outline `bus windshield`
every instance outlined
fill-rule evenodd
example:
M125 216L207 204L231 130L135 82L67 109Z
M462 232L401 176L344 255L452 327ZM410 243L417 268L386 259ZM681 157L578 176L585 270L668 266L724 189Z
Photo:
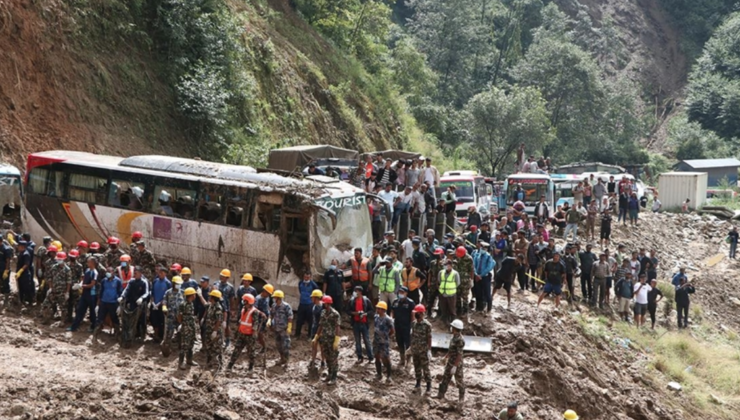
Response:
M341 264L347 261L352 257L354 248L361 247L368 256L372 247L371 218L364 194L358 194L352 197L330 198L318 201L317 204L336 213L336 227L334 228L331 218L327 212L319 211L317 218L317 238L321 245L318 250L318 258L317 263L323 268L328 268L332 259L337 259Z
M538 201L541 195L549 199L550 195L548 191L549 180L545 179L509 179L509 183L507 191L507 204L512 204L518 200L522 201L528 205L532 205ZM519 188L519 187L521 187L521 193Z
M442 192L447 191L448 187L449 187L454 185L456 187L455 194L458 197L475 198L474 189L474 185L472 181L440 181L440 188Z

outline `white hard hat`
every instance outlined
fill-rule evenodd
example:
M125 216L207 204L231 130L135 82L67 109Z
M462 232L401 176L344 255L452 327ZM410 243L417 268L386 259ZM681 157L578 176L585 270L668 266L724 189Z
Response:
M162 190L160 193L159 198L160 201L166 202L170 201L171 196L166 190Z
M459 319L455 319L450 325L454 328L459 330L463 330L464 326L462 321Z
M135 196L139 198L142 198L144 192L142 188L137 186L133 186L135 187L132 187L132 191Z

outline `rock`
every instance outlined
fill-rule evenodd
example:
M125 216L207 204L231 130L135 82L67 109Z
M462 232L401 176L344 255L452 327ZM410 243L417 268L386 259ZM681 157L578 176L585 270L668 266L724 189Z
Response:
M10 410L10 414L13 416L20 416L26 413L27 412L27 408L25 405L21 404L16 404L12 406Z
M710 400L714 403L719 405L723 405L726 403L714 394L710 394Z
M740 306L740 299L733 297L731 299L730 297L730 302L731 302L737 306Z
M667 386L668 386L669 389L674 391L679 392L682 390L682 386L679 383L675 382L669 382Z
M214 413L214 419L217 420L239 420L241 419L240 415L232 411L224 409L220 409Z

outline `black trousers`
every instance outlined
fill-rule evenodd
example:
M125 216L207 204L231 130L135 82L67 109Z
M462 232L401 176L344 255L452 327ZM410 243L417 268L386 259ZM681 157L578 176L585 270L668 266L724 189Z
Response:
M656 321L656 317L657 305L654 301L653 303L648 303L648 311L650 315L651 321L651 325L654 326Z
M307 335L309 335L311 331L313 320L312 307L314 306L311 304L300 304L298 308L296 325L295 334L296 338L300 336L303 325L306 324L307 326Z
M528 281L527 282L528 277L526 275L527 268L525 265L521 265L516 271L517 277L520 287L521 290L526 290Z
M101 302L99 306L97 327L101 326L105 321L106 316L110 316L110 318L114 326L118 327L120 324L117 312L118 307L118 303L109 303Z
M396 327L395 336L396 334L396 342L398 345L400 351L404 351L410 347L410 340L411 330L410 326L400 325Z
M416 290L408 292L408 298L410 299L417 304L420 303L420 289L417 288Z
M682 304L677 302L677 319L679 328L687 328L688 324L689 303Z
M581 280L582 298L587 301L591 300L593 292L593 287L591 277L591 272L581 272Z

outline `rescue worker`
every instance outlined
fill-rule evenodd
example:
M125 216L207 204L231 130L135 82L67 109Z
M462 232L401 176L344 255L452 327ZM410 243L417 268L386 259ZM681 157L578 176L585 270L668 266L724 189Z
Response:
M405 286L400 288L397 300L391 306L391 317L393 317L396 340L400 354L401 366L406 366L407 359L406 350L410 347L411 343L412 314L416 305L414 301L408 298L409 289Z
M28 249L28 241L22 240L17 243L17 258L15 279L16 279L20 302L30 306L33 302L34 292L33 271L32 260L33 258L31 253Z
M81 282L83 279L85 267L80 262L80 252L76 249L71 249L68 254L68 263L71 273L71 284L75 284ZM69 297L67 300L66 322L71 323L73 320L73 313L78 303L80 295L79 290L71 290L70 288Z
M55 263L48 268L45 274L49 291L45 297L42 308L43 308L44 320L48 322L52 321L58 308L61 313L62 322L66 321L67 302L73 279L72 278L71 271L65 262L67 255L63 252L58 252L55 257Z
M579 417L575 411L569 409L564 412L563 417L564 420L579 420Z
M132 260L132 265L140 265L141 263L140 258L140 254L138 248L138 242L142 239L143 235L141 231L136 231L132 233L131 239L132 243L129 245L129 250L128 255L130 255Z
M370 279L369 259L362 257L363 252L362 248L354 248L354 257L347 263L351 267L352 275L352 287L361 286L363 289L363 294L369 296L372 289L372 283L369 281Z
M332 307L333 301L332 296L324 296L321 301L323 305L319 322L319 327L315 336L314 341L318 340L323 355L326 359L328 369L327 382L328 385L335 385L339 368L338 361L338 347L341 339L340 334L340 329L341 319L339 313Z
M386 369L386 382L391 383L391 376L390 341L394 335L395 331L392 319L385 314L388 308L387 302L380 301L376 306L374 337L373 342L373 347L375 359L376 375L375 379L379 381L382 380L382 370L381 363Z
M120 327L120 322L117 314L118 310L118 300L123 292L123 288L121 279L117 277L113 267L108 267L100 286L100 293L98 299L98 322L95 331L95 338L99 334L105 322L106 317L110 316L114 329L114 334L117 335Z
M42 245L31 251L33 262L32 264L35 268L35 275L39 282L40 285L44 278L44 269L45 261L48 259L54 260L56 252L60 251L55 247L53 255L49 256L49 249L52 245L52 238L46 235L42 240ZM39 302L43 302L43 298L45 297L45 294Z
M402 285L408 289L407 295L409 299L417 303L421 303L421 297L420 292L422 285L426 283L426 277L425 272L415 266L414 265L414 260L410 257L405 259L404 263L404 267L401 274Z
M421 390L420 387L422 376L426 383L426 393L428 394L431 390L431 377L429 365L431 360L432 326L425 318L426 307L420 304L413 309L414 320L411 329L411 341L410 350L412 357L416 381L414 393L418 394Z
M229 363L226 370L232 370L234 365L245 348L246 348L249 363L248 368L249 372L253 370L255 361L255 333L257 329L266 324L267 318L266 313L255 307L255 297L248 293L242 296L243 303L239 320L239 326L236 334L234 346ZM265 293L265 288L271 285L266 285L262 293Z
M148 279L153 279L156 271L156 260L152 252L146 248L146 243L142 240L137 243L137 248L139 256L139 266L142 267L144 277Z
M206 308L206 312L203 322L203 332L206 339L203 344L206 350L206 354L207 358L206 367L211 367L214 359L218 362L217 369L220 371L223 366L223 359L222 355L223 347L223 333L224 311L221 303L222 295L219 290L213 290L208 293L209 299L207 303L201 293L198 293L198 297L201 302Z
M458 272L453 269L453 262L451 258L448 258L445 262L445 269L439 272L439 278L440 312L442 318L445 322L455 318L457 313L456 308L457 296L457 291L460 284L460 277Z
M358 285L355 289L353 296L350 300L347 307L347 312L349 313L354 335L356 355L358 359L357 363L363 363L362 343L364 342L365 348L369 363L373 363L373 352L369 337L368 315L373 313L373 307L370 299L364 296L362 286Z
M179 276L175 276L172 280L172 288L166 291L162 303L161 309L165 317L164 336L161 345L164 355L168 356L170 352L170 348L175 332L179 326L177 314L179 308L185 299L183 288L184 280Z
M254 307L261 312L267 317L269 315L272 304L272 296L274 289L272 285L266 284L260 294L255 300ZM260 351L264 353L266 346L265 337L265 333L267 326L267 322L263 322L259 324L259 333L257 337L258 344L261 346Z
M44 302L49 289L46 280L48 272L52 266L56 264L56 255L59 250L54 244L49 244L48 247L41 246L36 251L36 260L37 262L35 266L39 283L38 289L36 295L36 301L40 303ZM42 255L38 253L44 249L48 251Z
M293 313L292 309L288 303L284 301L284 293L280 290L276 290L272 296L275 301L270 311L270 319L267 326L271 326L275 336L277 350L280 356L279 365L284 365L288 363L289 359L290 343L291 343L290 336L292 331Z
M324 273L322 285L323 289L323 295L332 296L333 306L338 312L342 311L342 305L343 301L342 299L344 283L344 275L337 265L337 260L332 260L331 264L328 270Z
M226 324L224 334L225 341L224 346L227 347L230 345L230 338L231 334L230 323L232 318L236 316L235 313L237 306L235 299L235 291L230 282L231 272L229 269L222 269L219 276L220 282L216 285L215 285L222 295L221 302L225 315L225 320Z
M86 261L88 256L88 250L89 246L87 241L83 240L79 240L76 246L76 249L79 253L79 260L82 261Z
M464 400L465 388L463 381L463 349L466 344L462 336L463 324L462 320L456 319L450 325L453 336L450 341L448 353L445 357L446 363L443 377L438 390L437 399L443 399L453 376L457 385L459 394L459 403L462 404Z
M129 282L118 301L121 308L122 315L122 345L126 346L132 342L136 336L144 338L144 331L141 331L139 319L144 308L144 300L148 298L149 294L149 285L143 275L141 266L134 267L134 279Z
M177 263L173 263L170 267L169 274L168 272L168 277L171 278L175 276L180 276L182 268L181 264Z
M198 282L194 279L191 278L192 274L192 270L187 267L183 267L180 273L180 277L182 281L181 289L183 290L186 288L191 287L197 290L198 288Z
M304 324L307 324L307 335L310 339L314 338L311 334L312 330L313 320L312 312L314 304L312 300L314 290L319 290L318 286L312 279L311 271L307 271L303 273L303 278L299 283L298 287L300 294L300 301L297 313L297 318L295 336L294 334L295 339L299 339Z
M104 263L106 267L111 266L115 266L120 261L120 257L125 253L119 248L120 240L116 237L109 237L107 240L108 248L104 254Z
M73 324L66 330L73 332L77 330L85 316L85 313L89 311L91 324L89 328L89 332L93 332L96 324L96 313L95 308L97 304L97 286L99 277L97 260L92 256L87 262L87 266L81 287L81 295L76 310L76 315Z
M457 315L468 314L469 306L470 292L473 286L474 272L474 265L473 260L465 247L459 246L456 250L456 269L459 274L460 280L457 292Z
M128 284L134 276L134 266L132 263L132 259L129 255L125 254L118 259L120 263L116 269L118 277L121 279L124 290Z
M432 315L440 294L439 282L440 278L439 273L444 270L444 249L440 247L433 250L433 258L430 264L428 275L428 289L429 297L425 296L427 312Z
M0 293L4 295L4 306L7 306L9 296L11 291L10 284L10 278L11 262L14 254L13 249L7 241L0 239Z
M87 257L93 256L100 255L100 244L97 242L91 242L89 245L89 251L87 255ZM87 260L88 259L85 259L85 264Z
M150 321L154 331L154 339L159 342L163 339L164 323L164 314L161 309L165 293L171 288L172 284L167 275L168 273L166 268L161 267L159 271L158 276L151 284L151 297L149 306L150 314Z
M197 366L197 363L193 361L193 348L195 340L196 326L196 321L193 302L196 296L196 289L189 288L184 291L185 300L178 309L177 319L180 326L179 338L180 342L179 355L179 369L183 370L186 368L185 359L188 366Z
M518 408L518 402L511 402L506 409L502 410L499 414L494 420L524 420L524 418L521 414L517 412Z
M318 350L317 333L319 327L319 323L323 309L322 299L324 294L318 289L311 292L311 299L313 304L312 309L312 317L311 330L309 336L311 340L311 354L312 356L309 371L315 367L315 363L316 355ZM323 353L322 352L321 367L325 366Z
M202 293L207 295L211 290L210 280L209 276L202 276L200 280L200 284L194 287L192 285L192 280L189 287L191 287L196 290L201 290ZM201 300L196 300L194 303L196 315L199 323L201 322L205 313L205 306L199 301ZM182 287L183 290L187 289L184 283Z
M476 251L474 251L473 256L475 279L475 307L476 311L483 311L485 309L490 313L492 309L492 279L496 263L488 250L491 245L479 239L477 243L478 247Z
M400 271L393 266L393 260L387 256L380 265L374 268L373 274L377 275L379 287L378 291L379 300L384 302L389 305L394 302L401 285L400 275Z
M253 281L253 276L249 273L245 273L241 279L241 284L237 290L236 295L237 301L239 305L239 312L243 307L243 296L248 293L254 296L258 295L256 289L251 285Z

